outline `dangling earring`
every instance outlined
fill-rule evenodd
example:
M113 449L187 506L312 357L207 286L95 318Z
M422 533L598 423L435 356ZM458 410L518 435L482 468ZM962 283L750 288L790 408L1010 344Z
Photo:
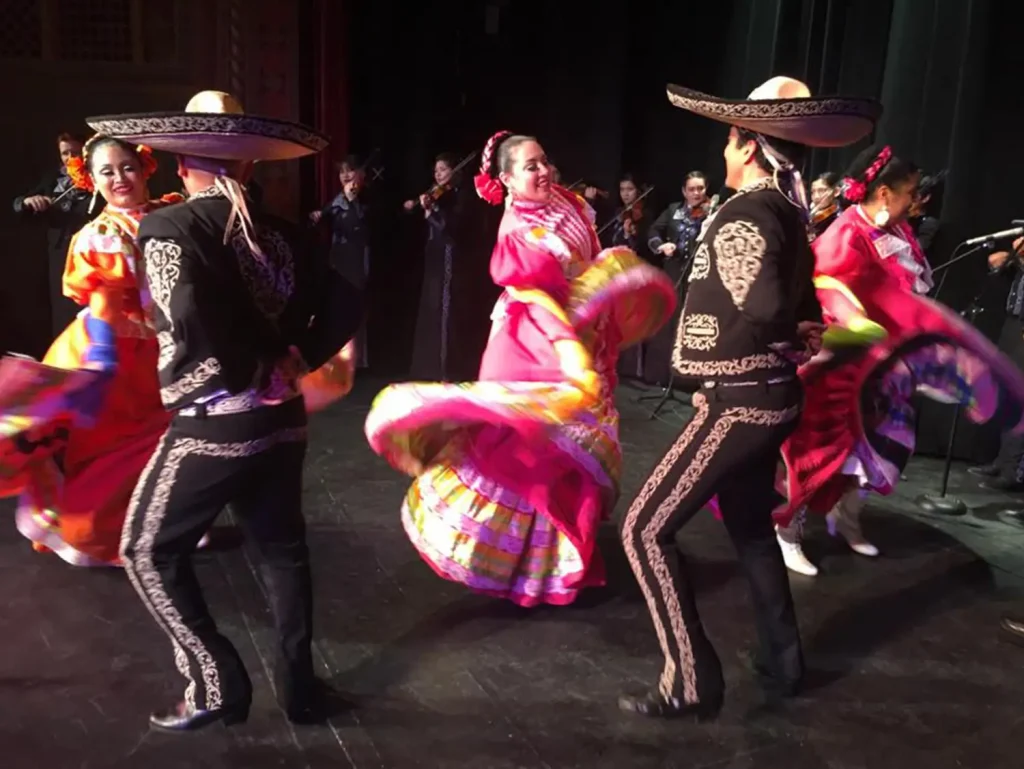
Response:
M97 202L98 190L94 190L88 210L88 213L91 215L93 212Z
M883 206L875 215L873 220L876 227L883 228L887 224L890 219L890 215L887 208Z

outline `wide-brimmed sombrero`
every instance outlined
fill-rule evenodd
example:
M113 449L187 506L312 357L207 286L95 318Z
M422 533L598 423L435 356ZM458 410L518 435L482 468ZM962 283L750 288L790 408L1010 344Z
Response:
M711 119L768 136L812 147L840 147L854 143L871 133L882 112L881 104L871 99L834 96L814 97L805 83L780 75L769 80L757 88L744 100L731 100L713 96L672 84L666 86L669 101L675 106Z
M319 152L329 145L328 138L311 128L288 121L245 114L240 102L229 94L218 91L203 91L192 98L183 112L158 112L88 117L86 122L96 132L171 153L228 160L250 161L265 160L291 160Z

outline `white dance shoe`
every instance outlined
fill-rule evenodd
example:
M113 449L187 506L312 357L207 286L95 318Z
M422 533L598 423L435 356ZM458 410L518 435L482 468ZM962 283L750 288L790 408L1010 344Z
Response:
M878 557L880 550L865 538L861 529L860 522L861 513L865 504L864 496L858 491L846 494L827 515L826 519L830 533L834 536L840 534L853 551L861 555L869 557Z
M818 568L808 560L803 551L800 542L787 542L781 535L777 527L777 537L783 556L786 567L792 572L807 576L817 576L818 572Z
M802 544L803 531L806 514L805 510L799 510L787 527L775 526L776 534L783 556L785 565L790 571L807 576L817 576L818 568L812 563L807 558L802 549Z

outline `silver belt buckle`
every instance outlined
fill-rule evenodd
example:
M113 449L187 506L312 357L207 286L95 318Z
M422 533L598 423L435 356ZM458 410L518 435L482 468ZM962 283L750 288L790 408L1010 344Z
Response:
M702 385L704 389L714 389L717 385L715 381L707 380L709 381L704 381Z

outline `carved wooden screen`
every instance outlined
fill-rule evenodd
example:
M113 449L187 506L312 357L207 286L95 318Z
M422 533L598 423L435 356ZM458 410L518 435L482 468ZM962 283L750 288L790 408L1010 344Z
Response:
M31 60L84 63L129 63L147 65L175 64L178 59L178 0L0 0L0 59Z
M40 4L37 0L0 0L0 57L16 59L41 59L43 54L43 43Z

